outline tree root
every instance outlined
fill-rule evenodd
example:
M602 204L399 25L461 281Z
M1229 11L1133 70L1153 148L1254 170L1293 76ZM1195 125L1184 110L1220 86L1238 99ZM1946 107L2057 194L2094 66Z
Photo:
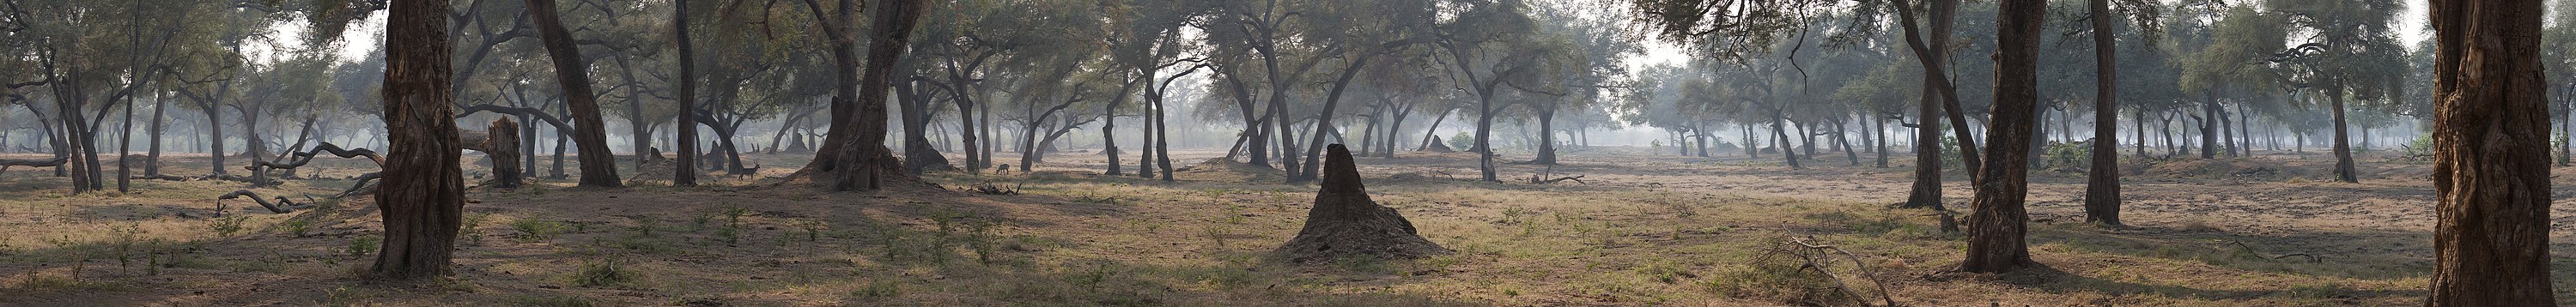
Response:
M335 199L358 195L365 191L369 191L374 185L374 181L381 178L381 172L370 172L354 178L357 182L347 189L331 197Z
M253 191L247 190L239 190L217 197L218 215L222 209L221 200L239 198L247 195L250 199L271 212L277 214L289 213L296 209L309 208L313 206L313 200L308 196L307 202L303 203L298 203L283 197L276 197L274 203L264 199Z

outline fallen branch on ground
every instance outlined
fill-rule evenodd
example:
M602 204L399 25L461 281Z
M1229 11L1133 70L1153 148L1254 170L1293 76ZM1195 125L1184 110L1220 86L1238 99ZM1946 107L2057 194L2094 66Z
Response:
M1791 256L1802 262L1797 270L1812 272L1834 282L1833 290L1852 295L1854 302L1864 306L1869 304L1861 300L1861 293L1853 290L1843 282L1841 277L1829 270L1837 255L1849 262L1860 273L1860 277L1873 283L1879 290L1877 294L1887 306L1897 306L1891 295L1892 290L1886 282L1875 274L1868 265L1855 254L1832 245L1810 243L1813 237L1784 240L1778 243L1763 253L1761 257Z
M273 213L280 214L289 213L296 209L313 207L312 200L308 195L308 201L304 203L296 203L284 197L276 197L274 203L264 199L253 191L247 190L239 190L223 195L217 198L218 210L221 211L221 200L228 199L233 199L247 196L252 200Z
M2246 242L2231 240L2225 242L2235 246L2248 254L2258 257L2276 260L2292 257L2304 257L2311 263L2321 263L2321 259L2315 255L2304 253L2292 253L2279 255L2267 256L2253 249Z

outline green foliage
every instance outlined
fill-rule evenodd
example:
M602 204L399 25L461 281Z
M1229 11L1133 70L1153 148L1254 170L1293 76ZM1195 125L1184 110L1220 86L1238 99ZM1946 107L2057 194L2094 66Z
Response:
M2047 164L2046 167L2085 167L2090 162L2089 157L2091 148L2087 144L2077 143L2050 143L2044 153Z
M349 257L354 258L363 257L376 251L382 246L379 238L371 236L361 236L351 240L344 251Z
M512 238L522 243L531 243L543 241L568 231L570 227L561 221L539 218L528 218L513 221L510 225L518 234Z
M1470 150L1474 146L1473 134L1470 132L1462 131L1452 135L1449 139L1445 140L1446 144L1454 150Z
M235 235L246 229L245 223L248 217L235 215L237 216L215 218L208 221L207 228L216 234L220 237L230 237Z

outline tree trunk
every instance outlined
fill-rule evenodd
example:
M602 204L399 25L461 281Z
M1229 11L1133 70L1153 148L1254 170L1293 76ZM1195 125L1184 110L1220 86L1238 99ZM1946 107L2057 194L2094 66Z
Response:
M678 78L673 80L678 107L676 129L678 144L690 144L680 150L674 164L673 185L685 187L697 186L696 177L700 172L697 168L697 151L692 148L698 141L696 91L695 87L697 78L694 66L694 53L689 28L689 6L687 0L674 0L672 31L677 53ZM585 151L584 157L597 154ZM586 158L584 166L590 166ZM639 135L635 139L646 139ZM587 130L597 130L590 128L583 128ZM585 170L585 175L591 171Z
M1540 142L1537 154L1528 164L1541 165L1556 165L1555 142L1553 128L1553 118L1556 112L1556 103L1552 101L1538 108L1537 113L1541 129L1539 138Z
M575 122L573 137L580 153L581 177L578 186L610 188L623 186L617 173L613 154L606 144L605 125L587 71L588 67L581 57L573 38L559 18L554 0L527 0L527 4L552 63Z
M1799 163L1797 149L1791 147L1794 141L1787 133L1790 127L1788 126L1783 113L1779 108L1774 108L1773 121L1771 125L1776 140L1775 146L1782 148L1781 152L1787 165L1792 168L1803 168Z
M384 120L387 124L389 145L376 198L386 235L370 273L381 278L420 281L449 274L454 240L461 224L464 182L459 168L460 150L449 87L451 45L445 32L450 7L446 0L392 1L386 33L387 67L383 92Z
M850 86L857 86L857 97L845 98L855 100L857 112L845 120L836 121L835 125L849 125L855 128L853 139L836 150L839 162L838 181L831 189L837 191L875 191L881 187L883 169L893 161L886 160L892 155L883 143L886 132L887 108L886 101L892 82L896 61L901 58L919 18L926 13L927 6L920 0L889 0L878 2L881 7L872 8L872 21L865 70L861 75L847 73L856 63L842 62L840 77L844 86L838 92L848 93ZM842 32L856 32L854 5L844 0L839 16ZM852 45L854 37L845 35L836 45ZM844 46L839 57L846 59L856 57Z
M2539 46L2544 0L2495 0L2491 1L2433 1L2430 16L2437 33L2436 90L2437 104L2433 134L2438 218L2435 230L2436 259L2427 306L2554 306L2549 245L2551 186L2548 151L2548 91Z
M2084 202L2086 221L2120 226L2119 212L2121 201L2118 157L2117 156L2116 114L2118 81L2116 43L2111 18L2097 17L2090 20L2096 57L2097 81L2094 111L2094 133L2089 156L2091 164L2087 171L2087 181ZM2091 16L2113 16L2107 0L2089 0L2087 6Z
M2204 117L2199 126L2201 139L2200 155L2202 159L2214 159L2218 148L2217 137L2218 122L2221 117L2219 103L2214 94L2203 102L2203 113Z
M2334 131L2333 150L2337 160L2335 168L2336 180L2349 183L2357 183L2358 180L2349 142L2344 99L2339 91L2329 90L2327 94L2332 102L2332 109Z
M1991 146L1983 155L1993 164L1980 168L1972 206L1976 209L1968 220L1968 255L1959 268L1963 271L1983 273L2002 272L2031 263L2025 236L2027 216L2023 205L2027 190L2025 159L2021 156L2028 154L2028 139L2032 137L2033 113L2037 98L2036 58L2046 11L2046 0L2002 0L1999 8L1997 68L1992 117L1986 130Z
M486 132L487 138L484 144L460 144L480 149L491 163L493 179L492 187L506 189L518 188L525 182L520 170L519 151L524 150L518 132L520 127L505 116L493 121L488 127Z
M147 157L144 162L144 171L146 176L160 177L159 160L163 149L164 123L165 119L164 115L168 100L173 98L164 96L156 99L155 109L150 117L149 132L149 145Z
M225 167L226 153L222 126L220 118L219 101L221 95L211 95L216 101L203 103L202 108L205 114L208 134L211 171L210 175L218 177L228 174Z
M1156 155L1155 159L1161 172L1161 178L1166 182L1176 182L1174 175L1175 170L1170 161L1170 151L1168 130L1169 126L1166 120L1167 111L1164 99L1160 99L1159 93L1153 102L1155 111L1153 115L1154 124Z
M1898 0L1901 26L1909 46L1920 64L1926 68L1920 103L1916 137L1916 175L1905 208L1930 208L1937 211L1947 211L1942 202L1941 180L1942 156L1939 148L1942 141L1940 123L1934 120L1942 117L1944 100L1955 99L1953 84L1946 79L1942 63L1947 60L1946 49L1929 46L1918 29L1910 1ZM1930 0L1930 39L1934 42L1947 42L1957 0ZM1972 159L1973 151L1962 151L1964 165L1972 174L1976 167ZM1971 140L1961 139L1962 145L1967 147Z

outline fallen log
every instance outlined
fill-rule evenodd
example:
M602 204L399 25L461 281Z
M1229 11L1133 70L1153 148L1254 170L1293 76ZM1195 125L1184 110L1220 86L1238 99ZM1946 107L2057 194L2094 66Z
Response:
M374 187L373 182L381 177L381 172L370 172L354 178L357 182L347 189L333 196L334 199L358 195L367 188Z
M299 204L284 197L276 197L274 203L262 198L254 192L249 190L238 190L218 197L218 210L221 211L221 200L239 198L247 195L250 199L273 213L279 214L290 213L295 209L308 208L313 206L308 196L308 202Z

